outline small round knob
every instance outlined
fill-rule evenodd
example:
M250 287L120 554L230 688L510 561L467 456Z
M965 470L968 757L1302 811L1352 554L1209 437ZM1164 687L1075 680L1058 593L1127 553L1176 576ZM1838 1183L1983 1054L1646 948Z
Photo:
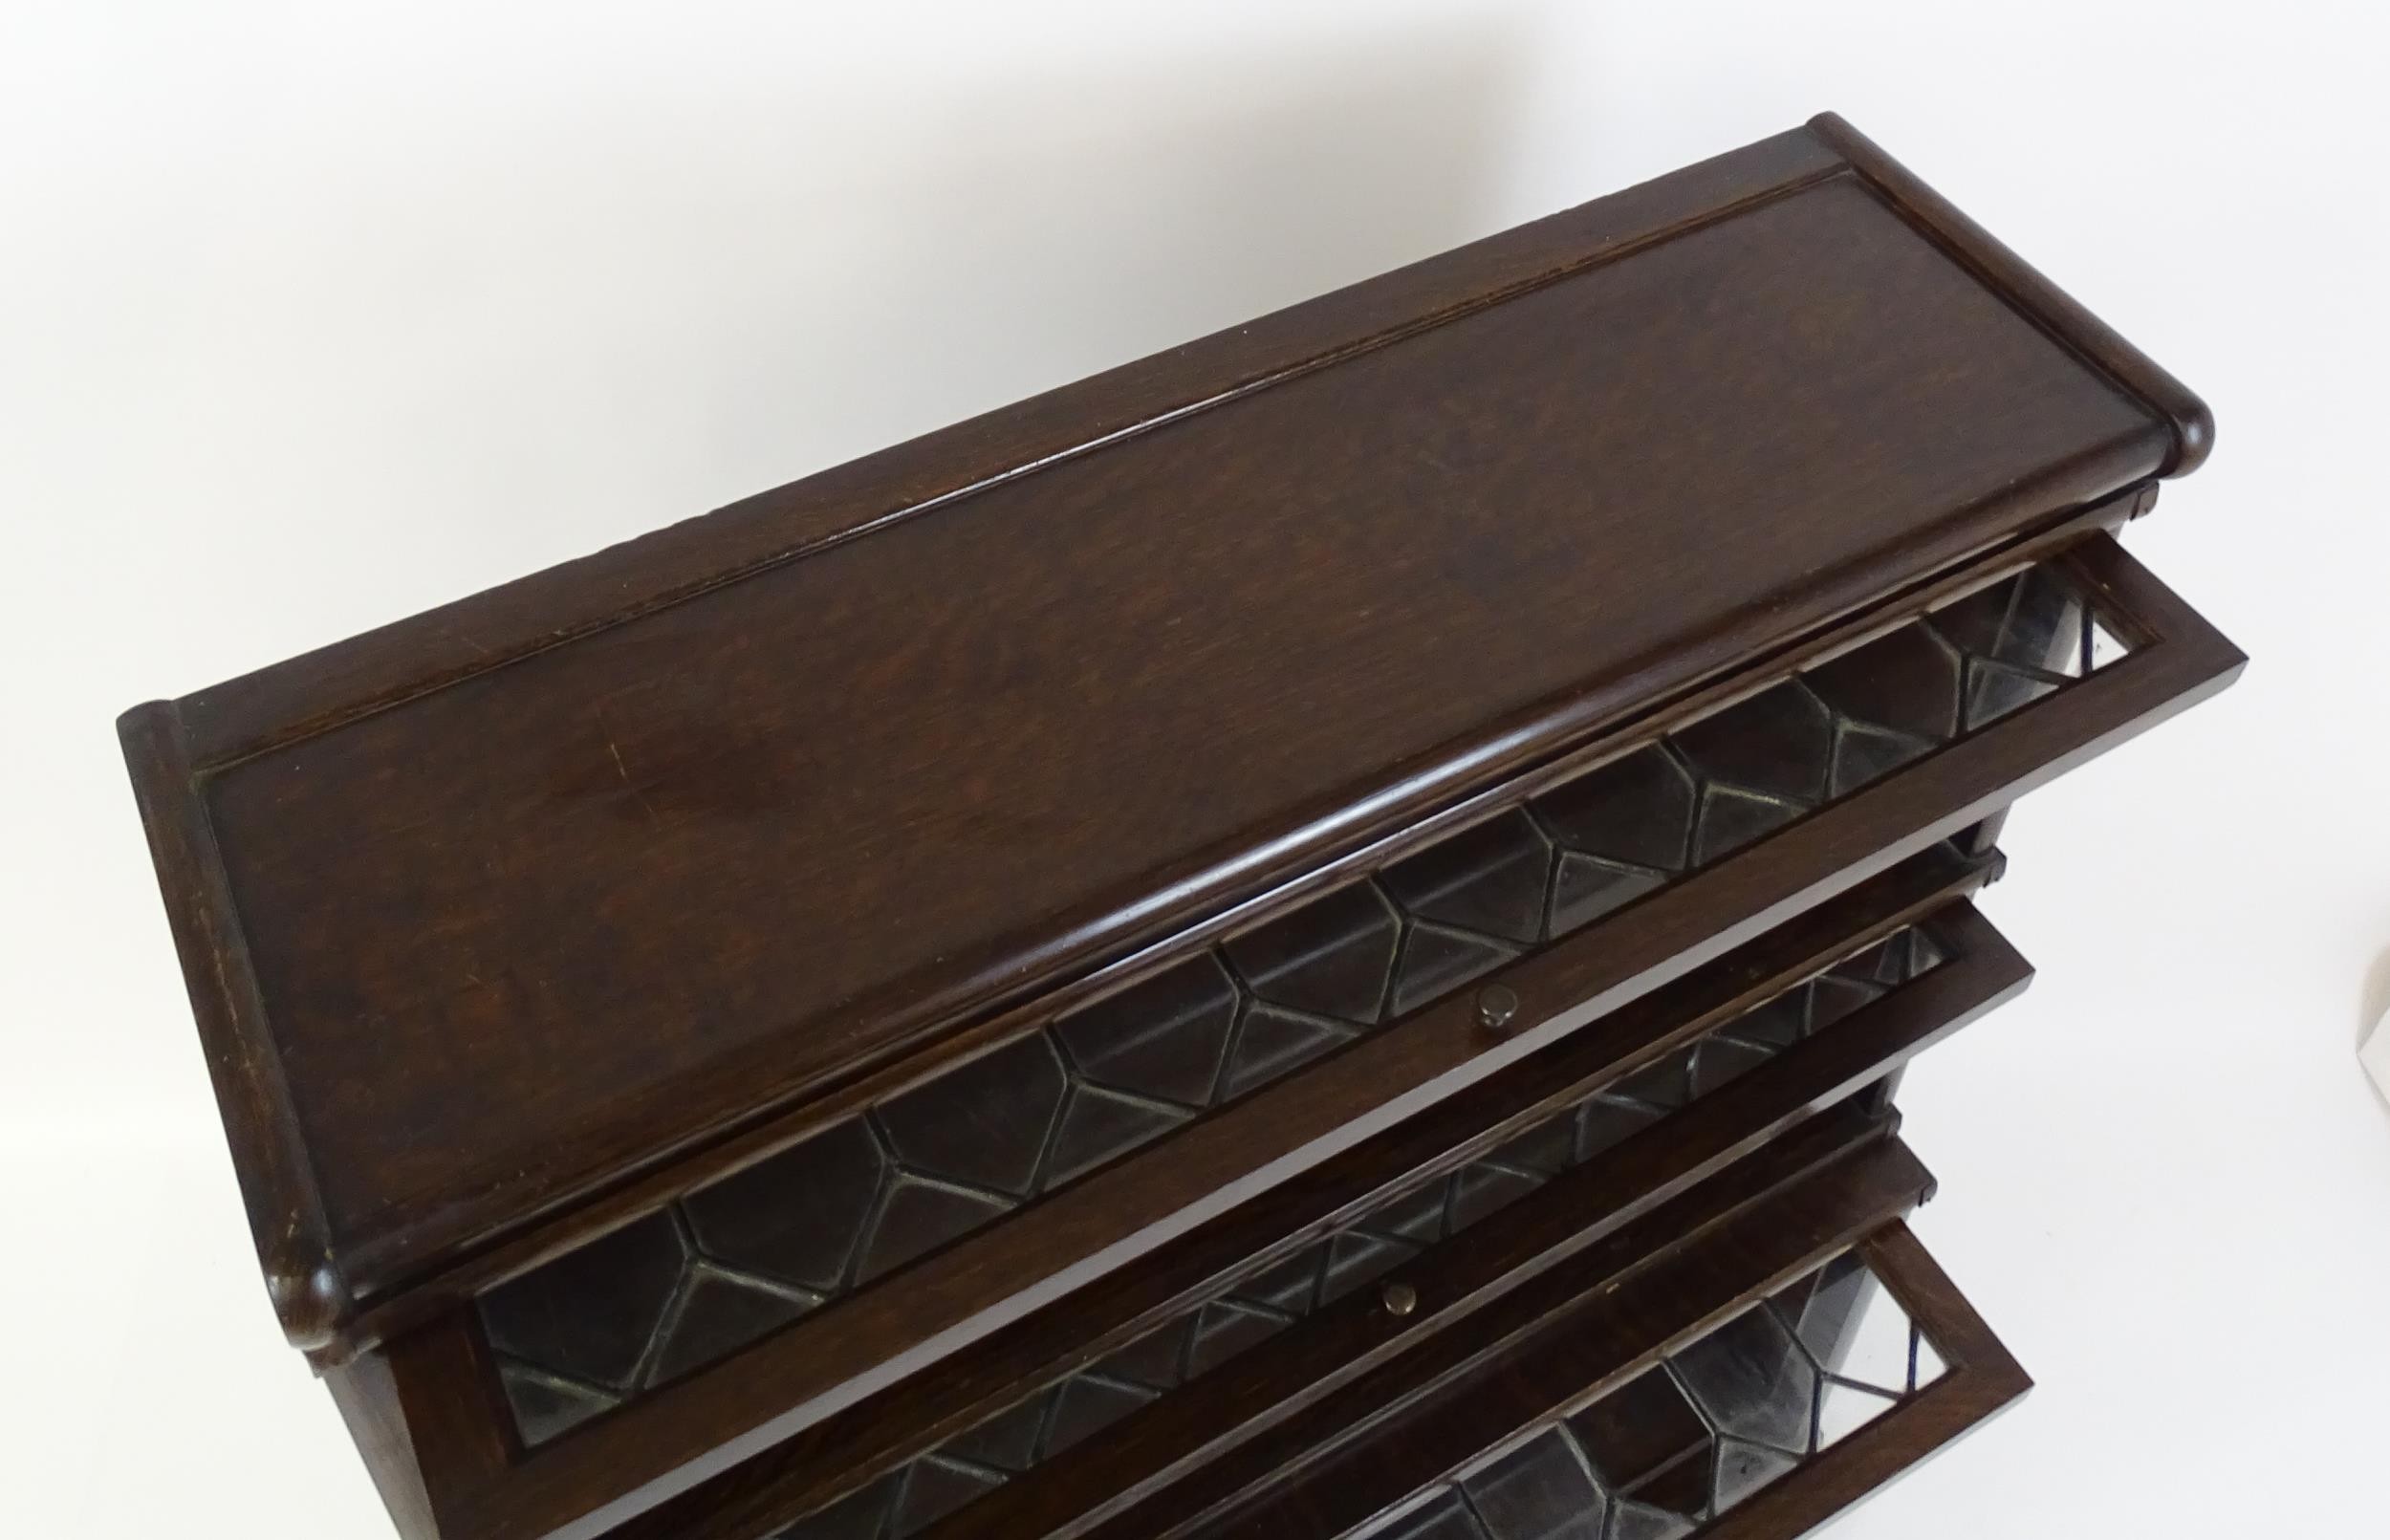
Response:
M1381 1291L1381 1301L1388 1313L1397 1317L1408 1317L1415 1310L1419 1301L1416 1291L1410 1285L1400 1283L1389 1283Z
M1486 1028L1498 1030L1509 1027L1517 1016L1520 1001L1515 992L1507 987L1491 986L1481 991L1476 998L1478 1021Z

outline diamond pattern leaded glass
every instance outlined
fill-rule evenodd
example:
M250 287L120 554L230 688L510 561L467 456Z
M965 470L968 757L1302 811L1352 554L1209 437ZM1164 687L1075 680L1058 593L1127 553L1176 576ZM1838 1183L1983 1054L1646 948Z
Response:
M1716 1027L1656 1064L1496 1146L1474 1161L1379 1203L1324 1238L1251 1272L1217 1295L911 1462L893 1477L785 1530L780 1540L826 1540L854 1533L879 1540L904 1540L978 1495L990 1491L1165 1393L1271 1337L1618 1144L1627 1137L1938 965L1945 956L1927 931L1910 926ZM1547 1485L1533 1487L1536 1502L1554 1503ZM1805 1303L1788 1308L1796 1328L1804 1318ZM1649 1496L1655 1483L1625 1483ZM1632 1400L1612 1405L1612 1414L1632 1409ZM1822 1332L1823 1311L1807 1316Z
M480 1297L480 1314L523 1441L535 1445L654 1385L709 1363L1377 1030L1550 941L1590 923L2100 666L2125 649L2079 595L2051 569L2029 569L1696 721L1227 941L1161 974L970 1059ZM1613 1122L1692 1094L1690 1066L1664 1067L1599 1118ZM1530 1164L1478 1170L1455 1212L1492 1201ZM1707 1051L1698 1074L1714 1084L1762 1051L1757 1043Z
M1682 1349L1590 1400L1544 1421L1429 1492L1401 1516L1369 1531L1378 1540L1667 1540L1698 1533L1706 1524L1923 1389L1945 1372L1940 1354L1855 1253L1843 1253L1772 1296L1718 1323Z

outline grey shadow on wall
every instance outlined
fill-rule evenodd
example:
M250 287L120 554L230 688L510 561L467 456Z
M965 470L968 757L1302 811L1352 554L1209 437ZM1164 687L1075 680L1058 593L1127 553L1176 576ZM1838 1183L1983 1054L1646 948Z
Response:
M2356 1046L2361 1047L2369 1033L2390 1009L2390 945L2377 953L2368 967L2360 990L2357 1026L2354 1040ZM2365 1077L2386 1108L2390 1108L2390 1093L2386 1093L2359 1069L2358 1073ZM2386 1023L2380 1030L2390 1032L2390 1023Z
M2390 946L2385 946L2375 955L2366 971L2360 990L2357 1018L2354 1040L2360 1045L2373 1027L2390 1009Z

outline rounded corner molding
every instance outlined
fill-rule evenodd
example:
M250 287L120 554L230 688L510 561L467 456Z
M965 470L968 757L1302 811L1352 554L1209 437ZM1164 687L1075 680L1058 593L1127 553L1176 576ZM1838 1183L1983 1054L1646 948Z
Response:
M331 1347L353 1310L354 1300L341 1274L328 1259L318 1259L311 1266L303 1262L270 1263L267 1271L267 1289L289 1343L304 1352L316 1353Z
M2176 441L2176 454L2161 474L2169 479L2189 474L2204 465L2212 451L2215 435L2215 422L2212 412L2204 400L2184 391L2180 401L2169 407L2169 415Z

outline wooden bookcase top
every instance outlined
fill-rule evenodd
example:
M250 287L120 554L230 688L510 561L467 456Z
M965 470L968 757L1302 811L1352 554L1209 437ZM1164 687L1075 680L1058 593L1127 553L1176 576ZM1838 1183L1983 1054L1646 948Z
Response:
M128 712L122 729L270 1281L294 1341L320 1348L366 1305L789 1109L981 1044L1002 1013L1079 987L1465 796L1770 659L1837 618L2205 456L2210 429L2197 400L1843 124L1834 118L190 697Z

